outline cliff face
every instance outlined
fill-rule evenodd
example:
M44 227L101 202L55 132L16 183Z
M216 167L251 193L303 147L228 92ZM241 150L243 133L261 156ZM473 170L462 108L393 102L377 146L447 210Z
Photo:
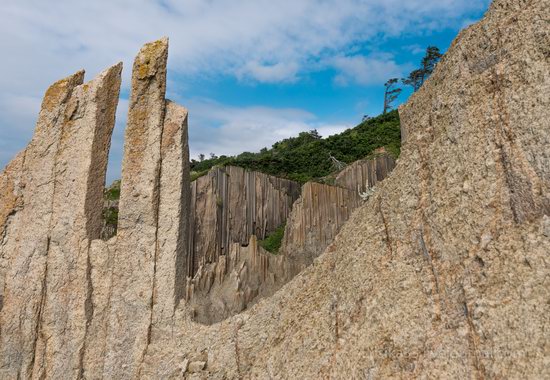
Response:
M215 168L206 175L199 178L191 184L191 199L192 221L190 243L190 251L193 256L190 260L188 268L188 275L193 277L201 265L217 262L220 256L227 256L232 243L247 245L251 235L255 235L259 240L263 239L286 221L294 202L300 196L300 184L295 182L240 168L231 166L223 168Z
M105 371L113 376L137 376L137 364L143 354L159 320L170 318L177 302L183 295L184 284L178 285L174 278L181 277L181 256L185 255L189 209L189 176L186 119L186 110L164 99L167 49L167 39L144 46L135 61L123 166L123 178L118 236L106 242L99 240L102 227L103 190L108 153L118 100L122 65L113 66L88 83L83 84L84 73L80 72L54 84L46 92L33 139L29 145L2 173L1 217L0 276L3 302L0 314L0 378L98 378Z
M204 324L212 324L242 311L260 299L271 295L306 267L326 249L357 207L362 203L360 191L368 189L386 177L394 166L394 160L386 154L380 154L372 159L360 161L351 165L340 174L337 181L350 188L307 182L300 191L298 183L235 167L216 169L192 183L192 220L190 246L192 268L188 272L186 299L193 319ZM275 255L263 250L257 242L286 221L285 233L279 252Z
M378 182L384 180L394 168L396 163L394 158L385 152L384 147L374 152L374 158L356 161L345 168L336 176L335 185L361 193L365 193L376 186Z
M424 86L400 110L405 142L397 167L363 206L359 207L319 258L272 296L241 313L209 327L192 321L192 308L186 301L185 277L191 197L187 167L186 110L164 99L167 44L164 40L146 45L135 60L123 168L118 235L108 241L99 240L105 167L120 81L120 65L109 69L93 81L82 85L82 72L54 84L46 93L33 141L0 175L0 265L3 295L0 313L0 378L178 378L185 377L234 378L549 378L547 359L550 322L548 253L550 249L550 106L549 1L496 0L482 21L462 32ZM238 286L240 279L271 274L261 256L230 249L229 256L254 268L255 276L224 277Z
M548 22L550 2L544 1L496 0L483 20L462 32L430 78L400 111L405 140L398 164L389 178L377 186L375 194L353 214L323 255L279 291L243 313L210 327L184 323L171 348L164 342L152 345L143 374L153 377L163 373L175 378L182 372L172 364L206 360L203 374L215 378L506 378L549 378L547 362L550 319L548 280L550 170L549 133L550 66Z
M290 264L291 269L288 274L289 279L307 266L311 264L316 257L320 255L335 237L340 229L349 218L354 210L362 203L357 191L350 190L339 187L309 182L304 185L300 199L295 203L290 217L286 225L284 238L279 252Z
M285 272L281 259L263 250L257 243L257 239L263 239L286 221L294 202L300 194L300 185L295 182L236 167L214 168L206 175L197 179L191 183L191 220L189 244L189 255L186 265L188 278L182 277L180 281L186 281L186 300L189 306L191 317L198 322L209 324L220 321L243 310L265 290L280 282Z

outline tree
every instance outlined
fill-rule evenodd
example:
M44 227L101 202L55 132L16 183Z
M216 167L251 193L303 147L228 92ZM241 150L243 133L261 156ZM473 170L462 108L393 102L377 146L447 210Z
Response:
M402 83L412 87L414 92L415 92L422 86L425 81L433 72L437 63L441 59L442 55L438 47L434 46L428 46L425 55L422 59L420 68L412 71L407 78L402 78Z
M214 159L214 160L218 158L215 153L212 153L211 151L210 155L210 159Z
M411 72L407 78L402 78L402 83L405 85L411 86L412 87L414 92L415 92L421 87L423 80L423 74L421 69L416 69Z
M434 46L427 46L426 53L422 60L421 65L421 69L424 75L423 82L432 74L435 67L437 63L438 63L442 56L438 47Z
M205 155L201 153L201 154L198 155L199 161L202 162L204 161L205 157Z
M393 103L401 93L402 89L397 87L396 86L398 82L398 78L392 78L385 83L385 87L384 104L383 115L393 108Z
M317 140L322 138L322 137L317 130L318 129L314 129L309 132L311 136L312 137Z

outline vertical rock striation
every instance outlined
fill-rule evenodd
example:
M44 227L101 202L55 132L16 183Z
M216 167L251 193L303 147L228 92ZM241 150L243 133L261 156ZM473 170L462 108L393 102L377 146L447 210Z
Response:
M0 378L138 378L140 367L151 339L162 336L172 328L175 311L185 289L185 259L187 255L190 198L187 132L187 110L165 99L167 43L165 39L144 46L137 58L134 67L123 167L123 179L118 235L107 241L101 241L103 197L108 154L119 96L122 64L113 66L88 83L82 84L84 73L80 72L51 86L46 93L33 139L27 148L12 161L0 175L2 190L0 194Z
M483 21L462 31L425 85L400 109L405 141L400 159L390 178L377 185L376 193L352 214L324 253L280 291L238 315L211 326L197 324L187 317L193 305L180 300L187 284L178 281L181 272L187 274L189 201L186 110L164 100L167 40L146 45L136 60L125 155L119 234L108 241L98 240L108 138L112 129L120 81L120 66L115 66L85 85L82 71L54 84L46 93L33 140L0 175L0 356L0 379L60 378L113 379L202 377L207 378L550 378L548 363L549 298L548 273L550 194L549 134L550 64L549 1L495 0ZM286 255L268 256L257 250L254 236L244 248L241 240L196 270L197 287L218 295L216 301L247 302L273 280ZM339 209L344 190L309 184L298 209L314 229L347 213L328 209L323 199L335 199ZM218 310L233 312L230 307L212 304Z
M300 185L292 181L237 167L228 166L224 168L214 168L205 176L199 178L191 184L192 191L191 202L192 222L190 242L190 251L192 255L188 264L188 275L193 277L200 267L207 264L217 262L220 256L226 256L232 243L248 244L251 235L255 235L259 240L263 239L285 222L291 210L293 204L300 195Z
M364 193L376 186L378 182L384 180L395 167L395 159L390 155L385 152L384 147L374 152L374 158L356 161L345 168L336 176L335 185L351 190L355 190L359 193Z
M353 211L362 203L357 191L308 181L303 187L301 197L295 204L286 226L282 245L279 252L284 256L289 265L287 278L291 278L304 268L311 264L316 257L320 255L336 236L341 227L347 222Z
M121 191L116 251L114 259L111 305L109 324L108 346L113 348L105 359L106 371L116 377L123 372L136 376L138 372L137 365L145 353L150 338L157 251L157 237L159 210L162 132L166 106L165 94L166 88L166 64L168 52L168 41L165 39L144 45L135 60L132 75L132 88L130 99L122 168Z
M101 211L96 208L101 203L110 137L114 123L120 80L121 64L106 70L90 83L82 84L84 73L80 72L54 84L46 92L33 139L29 145L8 168L3 176L8 179L8 206L13 208L10 219L4 221L4 238L1 250L8 267L2 286L5 290L3 306L0 315L0 343L1 357L0 374L7 377L43 377L45 372L54 377L70 374L77 377L84 344L89 307L88 289L85 285L88 269L88 240L98 236L101 223ZM14 165L19 166L20 174L15 176L8 169Z

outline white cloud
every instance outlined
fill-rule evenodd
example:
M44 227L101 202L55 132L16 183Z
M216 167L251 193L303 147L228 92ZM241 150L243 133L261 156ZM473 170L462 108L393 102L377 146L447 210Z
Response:
M411 68L409 65L398 65L395 61L390 58L365 57L360 55L354 56L346 56L336 57L331 60L332 65L341 72L335 78L335 82L340 85L346 85L353 82L363 85L383 84L389 78L400 77L404 76L404 73Z
M218 155L234 155L246 151L255 152L265 147L270 148L273 143L282 139L294 136L301 132L316 129L324 137L343 131L352 126L344 124L321 124L314 115L304 110L287 108L253 107L234 107L223 105L206 99L196 99L188 102L189 108L193 110L189 115L190 129L190 152L192 157L196 157L201 153L205 154L214 153Z
M238 76L241 78L251 77L256 80L263 83L292 82L296 80L296 75L299 68L298 64L294 62L287 63L281 62L272 65L262 64L256 61L246 63L242 69L238 71Z

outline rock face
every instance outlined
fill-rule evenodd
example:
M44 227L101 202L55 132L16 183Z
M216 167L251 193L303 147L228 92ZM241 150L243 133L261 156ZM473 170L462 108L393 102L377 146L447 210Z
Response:
M360 160L353 163L342 170L336 177L335 184L338 186L361 193L364 193L376 186L378 182L384 180L395 167L395 159L390 155L385 152L384 147L374 152L374 157L370 159Z
M188 264L188 276L193 277L201 266L217 262L220 256L227 256L233 243L247 245L251 236L255 235L259 240L263 239L286 221L293 205L300 195L300 184L295 182L240 168L228 166L224 168L214 168L208 174L197 179L191 185L191 199L192 221L190 243L190 251L192 256Z
M190 305L183 300L186 283L178 281L186 266L190 190L187 182L186 110L164 100L166 41L146 45L136 60L125 152L118 236L106 241L99 240L106 153L119 88L120 66L115 66L84 86L81 72L53 85L46 94L33 141L0 175L0 277L4 294L0 312L0 378L101 378L112 379L204 377L213 378L549 378L549 331L550 327L548 218L550 214L550 62L549 1L495 0L483 21L461 32L426 84L400 110L405 142L397 167L363 206L356 210L323 254L275 294L240 314L208 327L192 321ZM257 257L238 252L247 259Z
M224 168L214 168L206 175L192 182L191 187L191 223L189 243L190 255L186 263L187 272L186 297L192 319L205 324L218 322L245 309L258 296L268 291L285 274L281 259L263 250L257 243L257 239L263 239L286 221L294 201L300 196L300 185L295 182L240 168L228 166Z
M85 344L87 322L90 317L89 290L85 285L89 269L89 241L100 236L101 212L96 206L102 202L103 182L119 91L121 67L120 63L105 71L92 81L82 85L84 73L79 72L52 85L45 94L33 139L27 148L9 166L2 176L8 185L2 191L7 202L8 218L4 219L2 244L0 248L5 274L1 286L4 290L3 305L0 315L0 374L5 378L55 376L71 373L78 367Z
M291 273L298 273L282 255L275 255L264 250L259 244L255 235L251 235L248 243L244 246L239 243L231 243L225 255L219 256L218 261L201 266L193 278L189 277L187 283L186 301L189 314L194 321L208 325L221 321L240 312L249 307L261 298L269 296L292 278Z
M309 182L304 185L300 199L295 203L290 217L286 225L284 238L279 252L289 264L287 277L291 278L303 269L311 264L315 258L319 256L333 240L342 226L346 223L352 213L362 202L358 192L340 187L327 185L313 182Z
M241 314L209 327L183 322L170 347L166 342L153 344L142 373L148 377L177 376L174 363L207 361L204 371L212 378L548 378L548 330L550 326L548 256L550 240L545 234L549 212L548 199L550 192L550 107L550 38L547 26L550 7L549 1L495 0L483 21L462 31L428 81L400 111L406 139L399 161L391 176L378 186L374 196L354 213L322 256L274 295ZM208 352L207 360L195 358Z
M313 182L306 183L300 192L298 183L235 167L216 169L192 183L192 222L190 244L190 251L194 258L190 260L194 267L189 266L186 297L192 319L205 325L218 322L242 311L262 298L270 296L318 257L332 241L357 207L362 203L359 192L363 188L369 188L389 174L395 161L386 154L381 154L370 160L364 160L350 166L339 176L341 182L350 188L326 185ZM274 255L264 250L257 242L286 221L285 234L278 254Z
M103 192L108 153L118 100L122 65L113 66L88 83L82 85L84 73L80 72L51 86L46 93L33 140L0 175L2 186L1 204L0 287L3 291L0 315L0 378L111 378L138 377L140 363L151 339L161 334L160 326L169 323L185 290L185 282L175 280L185 276L183 260L187 255L190 198L187 135L187 110L164 99L168 40L161 40L145 46L135 60L123 166L123 178L118 235L107 242L101 241Z

